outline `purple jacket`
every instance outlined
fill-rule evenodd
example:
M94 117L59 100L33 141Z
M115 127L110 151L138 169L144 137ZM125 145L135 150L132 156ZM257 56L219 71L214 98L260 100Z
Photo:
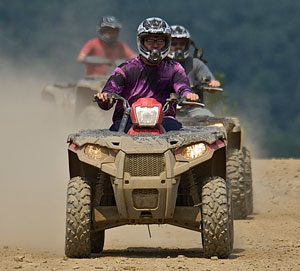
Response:
M145 97L153 97L163 105L172 92L175 92L182 96L186 96L191 91L188 78L183 68L179 63L169 59L163 59L158 66L151 66L144 63L139 56L138 57L128 60L115 69L112 75L107 82L102 91L102 93L115 93L127 99L130 105L131 105L140 98ZM116 105L113 117L114 122L122 118L124 110L120 100ZM174 106L164 115L167 117L175 118L176 112L176 107ZM112 105L99 101L98 103L101 108L105 110L111 109Z

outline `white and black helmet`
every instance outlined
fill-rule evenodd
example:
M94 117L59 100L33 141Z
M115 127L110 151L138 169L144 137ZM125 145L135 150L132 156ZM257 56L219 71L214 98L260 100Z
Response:
M97 29L98 34L99 32L100 39L101 39L106 42L114 42L117 40L118 36L114 37L109 37L111 36L106 35L106 29L108 29L108 28L120 30L122 27L122 26L117 19L113 16L106 16L102 17L98 24Z
M182 61L186 59L189 55L189 50L191 42L191 37L189 31L184 27L180 25L173 25L169 28L171 28L171 35L172 39L183 39L186 43L185 49L183 50L170 51L168 56L172 59L179 61Z
M167 22L160 18L155 17L151 17L144 20L139 26L137 30L137 46L140 54L147 59L150 63L157 63L168 55L170 49L171 37L171 30ZM144 45L144 38L151 34L162 35L165 39L165 45L162 49L158 50L159 49L148 50Z

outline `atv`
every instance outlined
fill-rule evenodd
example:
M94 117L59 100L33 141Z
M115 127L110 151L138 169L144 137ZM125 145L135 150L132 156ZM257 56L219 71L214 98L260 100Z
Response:
M231 199L231 188L226 176L226 133L223 127L208 126L187 127L183 130L166 132L161 124L164 113L168 111L169 107L178 104L195 104L172 94L164 106L152 98L140 98L130 106L127 100L115 94L108 94L109 101L122 100L124 109L124 113L118 133L103 129L93 130L83 130L68 136L68 149L70 178L67 193L65 254L69 257L79 258L88 257L93 253L101 253L104 247L105 230L124 225L149 224L168 224L196 231L201 233L204 256L209 258L215 256L222 258L228 258L233 248L233 217ZM130 115L133 124L127 134L123 131Z
M84 63L92 65L109 65L109 69L105 75L93 75L85 76L85 78L81 79L76 83L63 83L47 84L44 88L41 95L44 100L63 108L69 120L73 119L78 129L92 128L96 128L101 125L109 126L107 121L112 116L106 113L99 111L96 105L90 102L92 99L95 93L99 92L104 86L107 80L117 66L124 61L123 59L113 60L108 59L97 56L90 56L85 58Z
M206 127L211 126L218 126L226 128L228 142L227 149L227 178L230 180L232 189L233 208L234 218L237 219L245 219L249 215L253 213L253 191L252 184L251 161L250 151L242 144L242 130L240 124L239 119L234 117L220 117L216 116L209 110L202 107L192 108L184 106L182 107L177 107L177 118L184 126L202 126ZM206 91L210 93L218 92L222 92L223 88L217 88L209 87L208 83L211 79L205 76L202 81L197 85L192 87L195 93L198 93L200 97L203 97L203 92Z

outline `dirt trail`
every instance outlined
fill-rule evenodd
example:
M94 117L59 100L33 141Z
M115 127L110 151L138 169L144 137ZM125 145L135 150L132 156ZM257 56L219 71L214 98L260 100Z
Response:
M235 241L234 250L230 259L220 260L203 259L200 237L198 233L166 225L149 227L153 238L149 238L147 226L129 226L108 230L103 254L100 258L82 259L66 259L63 254L63 240L58 240L59 250L55 252L46 252L46 248L37 250L32 248L34 243L29 247L11 246L1 241L0 258L0 270L13 270L17 269L28 270L153 270L273 270L300 270L300 200L299 196L300 190L300 160L257 160L253 160L254 186L254 195L255 213L249 219L235 221ZM41 233L47 235L47 229L40 220ZM20 221L19 225L15 227L16 231L29 221ZM58 220L51 226L63 226ZM63 230L58 232L59 238L63 238ZM58 208L60 213L62 208Z

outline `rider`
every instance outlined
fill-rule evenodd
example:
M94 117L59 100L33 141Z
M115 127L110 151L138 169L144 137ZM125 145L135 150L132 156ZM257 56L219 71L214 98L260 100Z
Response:
M188 79L181 65L177 62L167 58L169 52L171 40L171 32L170 28L166 22L160 18L152 17L144 20L139 26L137 30L137 46L140 54L135 58L128 60L115 69L114 73L107 82L101 93L95 94L99 99L98 103L101 108L107 110L113 106L108 102L107 93L116 93L128 100L131 106L138 98L147 97L153 97L163 105L172 92L175 92L182 96L186 96L186 99L192 101L198 101L199 98L197 94L191 92ZM165 115L162 124L166 131L173 130L178 130L183 126L175 119L176 109L174 105ZM111 131L117 131L124 111L120 100L116 105L113 117L113 124L110 128ZM131 126L131 121L129 120L126 127L125 132L127 132Z
M169 28L171 28L171 36L172 38L170 52L168 57L177 61L184 67L185 71L188 76L191 86L194 86L201 81L203 77L210 77L209 86L212 87L220 87L220 82L215 79L213 75L209 69L205 64L205 63L198 58L194 58L189 55L189 50L191 42L191 37L189 31L184 27L180 25L173 25ZM199 93L201 102L203 100L203 93Z
M135 57L135 55L133 52L124 42L118 41L119 32L122 26L115 17L111 16L104 16L100 21L98 25L97 30L99 37L88 41L83 47L77 57L78 62L86 64L86 75L103 75L107 73L109 69L109 65L105 64L95 64L89 63L87 57L90 56L98 56L109 59L114 60L123 59L127 59Z

